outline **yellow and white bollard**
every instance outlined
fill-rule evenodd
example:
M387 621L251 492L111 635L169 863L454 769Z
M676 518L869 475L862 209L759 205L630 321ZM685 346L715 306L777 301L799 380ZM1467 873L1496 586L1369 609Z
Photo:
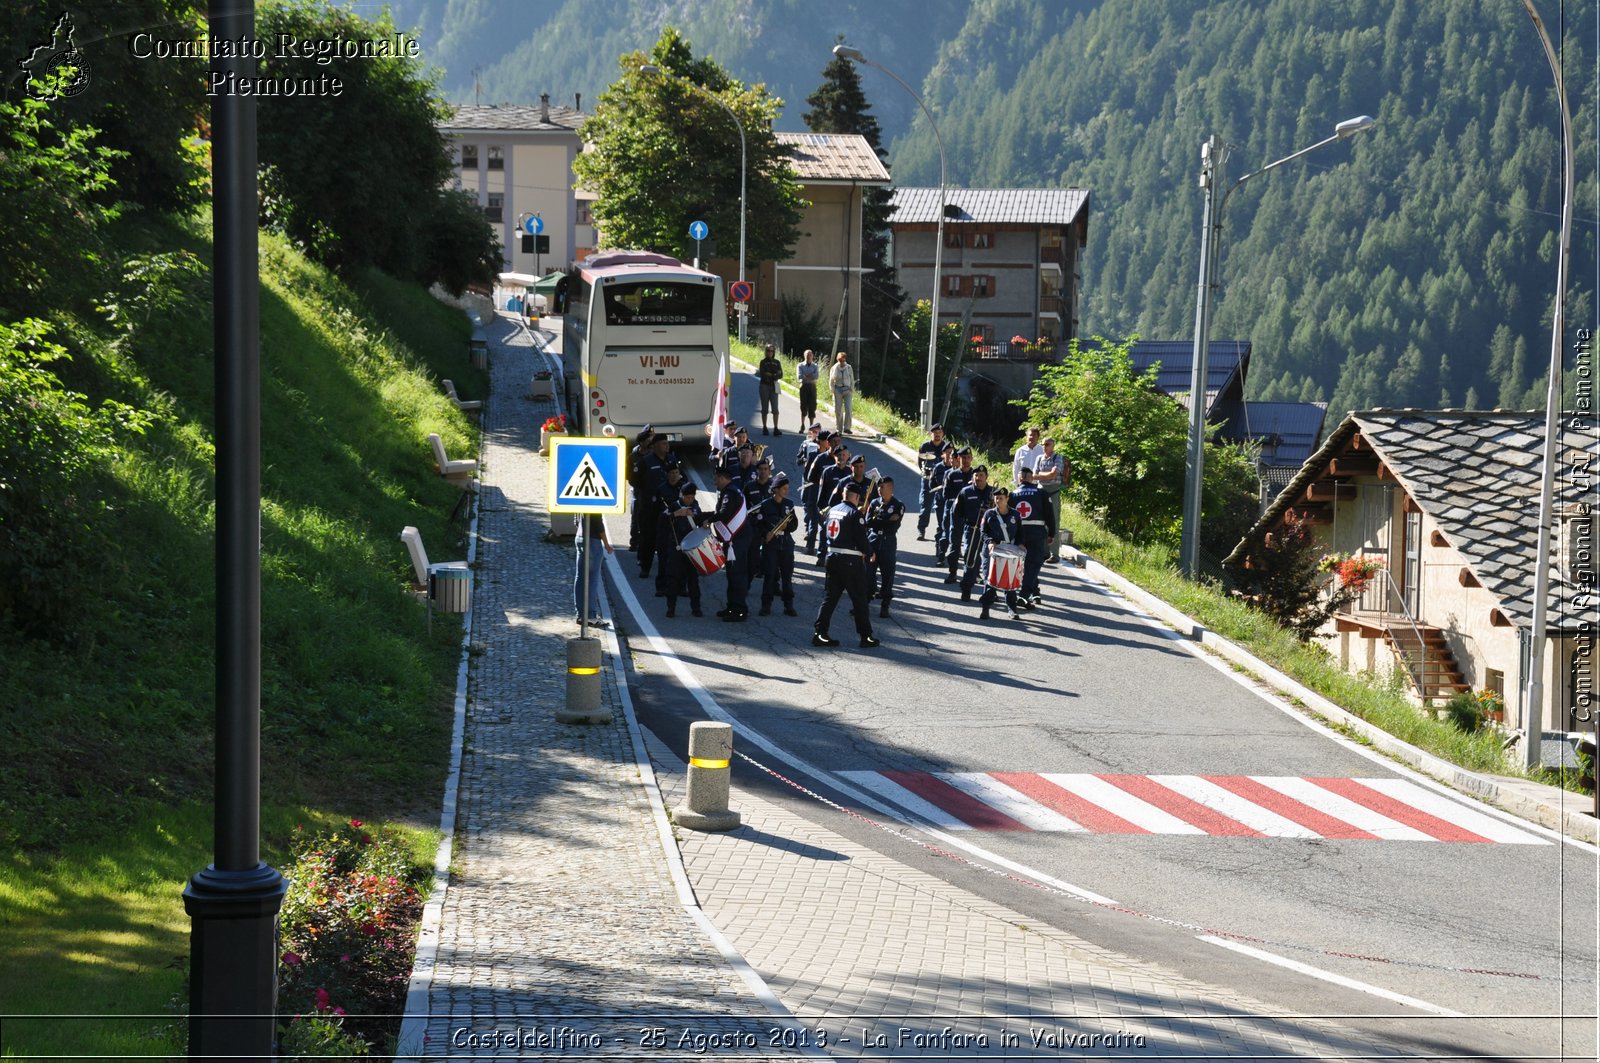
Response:
M601 705L601 644L599 639L575 637L567 641L567 676L565 708L557 710L555 715L557 722L572 723L604 724L612 721L611 713Z
M687 787L684 804L672 810L672 822L690 829L704 831L725 831L737 828L741 821L739 813L729 810L732 739L732 725L708 721L692 723L690 730Z

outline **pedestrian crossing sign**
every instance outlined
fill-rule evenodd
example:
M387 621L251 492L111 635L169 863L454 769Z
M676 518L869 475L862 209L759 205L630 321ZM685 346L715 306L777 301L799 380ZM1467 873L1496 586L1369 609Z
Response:
M550 438L550 474L548 510L552 513L585 514L620 514L626 512L626 473L627 441L621 438L599 437L568 437L557 434Z

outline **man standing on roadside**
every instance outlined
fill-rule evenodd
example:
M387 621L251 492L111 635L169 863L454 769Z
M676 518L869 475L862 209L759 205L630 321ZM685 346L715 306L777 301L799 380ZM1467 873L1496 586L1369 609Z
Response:
M815 420L817 407L817 386L820 375L820 366L816 364L814 350L808 349L804 351L802 360L797 367L798 394L801 411L801 431L805 431L805 425Z
M852 604L854 620L862 648L873 648L880 643L873 635L868 607L866 564L874 559L857 505L861 498L859 486L846 484L844 501L827 512L823 531L829 546L829 556L826 569L824 599L815 620L812 644L816 646L839 646L839 641L830 637L828 633L833 614L841 596L848 592Z
M1065 539L1061 521L1062 494L1070 482L1071 467L1065 456L1056 452L1053 436L1042 439L1042 451L1035 461L1035 481L1051 506L1053 534L1046 548L1045 564L1053 565L1057 564L1059 544Z
M763 358L757 368L760 413L762 420L762 435L769 435L768 424L769 409L772 423L772 435L781 436L778 417L778 399L779 385L783 372L782 363L777 359L773 344L766 344Z
M1029 427L1026 432L1025 442L1015 453L1013 461L1012 477L1013 483L1020 484L1021 480L1021 472L1022 468L1034 469L1036 460L1041 455L1043 450L1040 440L1040 429L1036 427Z
M918 449L918 462L921 479L919 506L918 537L919 541L925 540L934 500L934 485L932 477L944 449L944 431L941 423L934 423L931 428L931 438L923 443Z
M843 351L838 351L835 363L830 369L829 378L833 399L837 430L842 434L849 434L853 429L853 395L856 384L854 371L848 360L848 354Z

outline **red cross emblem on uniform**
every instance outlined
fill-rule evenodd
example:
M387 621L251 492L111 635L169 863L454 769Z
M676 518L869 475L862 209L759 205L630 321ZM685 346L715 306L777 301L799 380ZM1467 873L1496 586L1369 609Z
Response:
M830 519L826 526L827 533L830 540L837 538L841 529L841 522L837 519Z
M1015 507L1021 519L1025 520L1029 519L1033 510L1032 504L1027 500L1018 501Z

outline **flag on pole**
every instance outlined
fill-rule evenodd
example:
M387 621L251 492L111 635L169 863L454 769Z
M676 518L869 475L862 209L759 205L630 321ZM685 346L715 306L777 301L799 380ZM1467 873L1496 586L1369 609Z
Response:
M714 454L728 447L731 443L726 431L728 411L728 394L729 370L726 351L720 358L712 421L710 427L710 444Z

